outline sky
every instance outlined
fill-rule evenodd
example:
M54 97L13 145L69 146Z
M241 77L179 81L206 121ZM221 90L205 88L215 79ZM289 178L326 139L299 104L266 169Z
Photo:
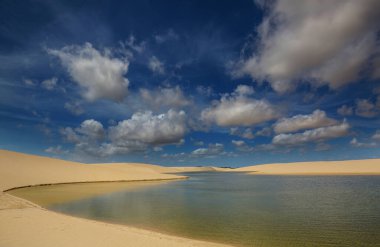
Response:
M174 166L212 165L233 167L278 162L380 158L380 0L366 0L244 1L197 0L83 1L21 1L0 0L0 148L10 150L88 163L99 162L140 162Z

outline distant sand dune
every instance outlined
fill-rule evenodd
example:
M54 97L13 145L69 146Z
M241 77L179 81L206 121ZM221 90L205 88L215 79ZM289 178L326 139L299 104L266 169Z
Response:
M361 175L380 175L380 159L370 159L366 160L360 160L338 161L303 162L276 164L271 164L251 166L234 169L231 171L244 172L248 172L252 174L293 175Z

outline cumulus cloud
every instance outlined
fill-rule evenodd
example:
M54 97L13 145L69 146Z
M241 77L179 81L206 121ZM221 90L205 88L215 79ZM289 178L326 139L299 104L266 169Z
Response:
M251 128L242 129L235 127L234 127L230 129L230 135L233 135L248 139L253 139L254 137L254 135Z
M145 89L140 89L140 94L141 98L149 107L155 109L163 107L161 106L166 106L168 107L177 109L188 105L191 103L184 94L180 87L176 86L177 87L169 88L158 88L153 90Z
M102 124L99 122L93 119L90 119L83 121L79 127L74 129L70 127L63 128L60 132L64 136L65 140L72 143L77 143L75 144L86 142L86 143L90 142L92 143L103 140L105 136L105 131Z
M212 157L218 155L220 155L224 153L224 145L219 143L214 143L216 144L209 144L207 148L199 148L193 151L192 152L190 156L195 157Z
M254 151L254 147L250 147L245 141L239 140L232 140L231 143L235 146L236 150L240 151L241 152L250 152Z
M335 89L357 80L361 71L373 54L377 45L376 41L380 18L380 2L376 0L370 0L358 1L354 0L342 1L315 1L311 0L301 1L284 0L261 4L268 9L268 14L264 18L257 30L258 36L258 42L253 45L259 48L249 57L238 62L233 72L234 76L250 75L254 79L269 81L273 89L281 94L295 88L295 81L309 80L319 85L326 84Z
M360 99L356 101L356 105L355 114L359 116L367 118L371 118L377 116L379 113L379 107L378 107L373 103L366 99Z
M307 130L301 133L289 134L282 134L276 135L272 140L273 145L297 145L309 142L315 142L346 136L349 132L350 125L345 121L341 123L341 124L313 129L311 130Z
M284 133L295 132L301 130L307 129L311 129L333 125L337 123L335 119L328 118L325 112L318 109L311 114L307 115L297 115L290 118L283 118L277 121L274 125L274 129L276 133Z
M353 107L350 107L346 105L345 105L341 106L341 107L337 109L337 113L342 116L349 116L353 115Z
M367 142L369 143L360 142L356 139L358 138L354 138L350 141L350 145L354 146L355 147L375 147L376 145L376 143L374 142Z
M231 143L235 146L240 147L246 145L246 143L244 141L240 140L232 140Z
M109 127L107 131L102 124L96 120L90 119L83 121L80 126L74 129L70 127L62 128L60 132L66 141L73 143L77 152L89 155L102 157L117 154L124 154L132 152L137 152L146 151L150 146L154 151L159 151L161 146L171 144L181 144L184 142L183 138L187 131L186 120L186 115L184 111L169 110L166 114L153 115L152 112L141 112L133 114L129 119L121 121L115 126Z
M116 126L110 127L109 136L112 142L122 146L125 142L134 141L142 142L142 143L155 145L179 143L187 131L186 120L186 115L184 111L169 110L167 113L156 115L149 111L137 113L133 114L130 119L119 122Z
M80 102L76 101L72 102L67 102L64 104L64 108L70 112L75 115L80 115L84 113L84 109L82 107Z
M102 140L104 137L105 131L102 124L96 120L90 119L82 122L79 128L76 129L77 132L82 135L87 137L90 140Z
M250 95L254 93L254 91L253 87L245 85L238 85L236 89L235 90L235 94L240 95Z
M255 133L257 134L255 135L260 136L267 136L265 137L271 136L272 132L272 129L269 127L265 127L263 128Z
M59 79L55 77L51 77L53 78L47 79L41 82L41 86L45 89L50 91L56 88L58 80Z
M129 62L126 57L120 58L114 57L111 50L107 49L100 51L94 48L90 43L87 43L82 46L74 45L70 46L66 46L59 50L48 49L48 53L58 57L74 81L81 87L83 97L90 102L99 99L106 99L120 102L119 101L123 100L127 93L129 83L128 79L124 77L128 70Z
M215 123L220 126L250 126L271 120L277 118L278 114L274 107L270 103L265 100L258 100L248 97L246 88L243 91L241 86L239 86L236 91L231 94L227 94L222 96L220 100L213 102L212 106L202 111L201 115L201 119L206 122L211 123Z
M78 143L80 142L80 138L76 132L70 127L67 127L60 129L60 132L63 137L65 140L66 141L72 143Z
M43 150L47 153L58 155L64 154L68 152L67 150L63 150L61 145L59 145L55 147L48 147L47 149Z
M163 62L162 62L155 56L153 56L149 59L148 64L148 68L153 72L161 75L165 74L165 68Z

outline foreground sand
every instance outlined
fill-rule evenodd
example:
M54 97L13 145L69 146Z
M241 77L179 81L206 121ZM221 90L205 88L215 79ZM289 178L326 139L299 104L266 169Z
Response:
M47 184L82 182L109 181L169 180L174 179L182 179L186 177L169 174L163 174L163 172L178 172L174 169L145 164L110 164L89 165L7 151L0 149L0 247L19 247L26 246L30 247L59 246L65 247L86 246L111 246L115 247L120 246L198 246L226 246L223 245L177 237L134 228L71 217L46 210L29 202L2 192L17 187Z
M243 172L247 172L251 174L284 175L380 175L380 159L370 159L366 160L360 160L338 161L305 162L272 164L260 165L244 167L235 169L231 169L231 171Z

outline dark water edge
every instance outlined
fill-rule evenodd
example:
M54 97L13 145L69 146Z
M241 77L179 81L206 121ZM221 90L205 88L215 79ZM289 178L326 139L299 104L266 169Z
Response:
M37 203L41 198L56 197L70 197L61 202L52 201L44 206L52 210L75 216L138 227L190 238L227 243L238 246L261 246L265 247L310 246L380 246L380 176L254 176L245 174L208 172L206 173L188 173L191 179L161 183L156 183L139 186L123 184L120 188L108 191L104 194L91 196L81 199L81 191L85 195L85 191L94 190L90 185L61 185L28 189L34 191L37 201L29 197L28 199ZM69 200L72 194L76 195L73 200Z

